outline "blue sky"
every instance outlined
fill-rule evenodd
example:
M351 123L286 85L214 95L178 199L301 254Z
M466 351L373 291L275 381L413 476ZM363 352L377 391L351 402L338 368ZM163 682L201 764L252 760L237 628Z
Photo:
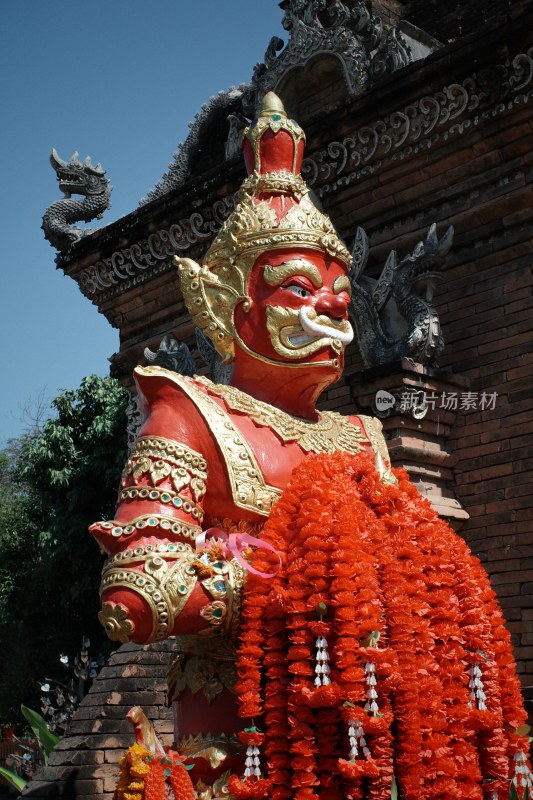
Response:
M282 14L275 0L54 0L7 0L3 3L0 31L0 99L3 118L0 127L2 161L0 186L1 278L0 305L0 445L23 432L36 408L48 403L62 388L76 388L87 373L108 374L108 357L119 348L118 334L78 290L75 283L54 267L55 250L45 241L39 225L46 207L61 197L49 159L52 146L67 160L74 150L103 164L114 187L111 198L112 206L98 225L109 223L133 210L166 169L179 142L187 138L187 124L204 103L216 92L249 80L255 63L261 60L272 35L287 37L280 25Z

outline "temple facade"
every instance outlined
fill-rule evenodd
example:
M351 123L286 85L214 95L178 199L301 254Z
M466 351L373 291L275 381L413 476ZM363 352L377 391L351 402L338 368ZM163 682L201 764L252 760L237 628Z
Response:
M379 0L370 12L366 3L283 0L285 40L274 37L249 82L212 98L191 124L189 137L145 201L129 215L82 238L68 235L69 215L49 214L49 237L59 252L57 264L120 333L120 350L112 358L112 373L131 391L133 366L152 360L184 371L221 369L195 334L172 262L173 255L200 260L234 207L234 195L244 176L239 147L240 133L262 95L272 89L281 97L289 114L306 128L307 146L302 175L352 251L362 292L351 308L360 343L351 344L344 379L328 391L321 407L348 413L378 414L383 421L393 465L404 465L421 492L460 532L489 573L505 613L526 698L533 687L533 585L531 473L533 450L531 411L533 372L531 337L533 238L532 181L533 1L492 0L486 4ZM24 792L25 797L111 798L115 763L127 740L127 725L100 709L128 704L96 683L47 770ZM140 648L126 645L127 656L112 665L127 664L150 693L151 681L162 681L168 647L159 647L146 672ZM129 424L134 430L138 408L132 392ZM166 715L157 713L161 733L171 736ZM56 169L69 171L64 161Z

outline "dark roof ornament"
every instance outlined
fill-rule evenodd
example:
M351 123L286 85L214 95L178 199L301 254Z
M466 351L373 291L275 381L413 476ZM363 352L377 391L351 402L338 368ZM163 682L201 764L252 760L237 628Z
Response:
M266 50L264 63L256 66L253 81L254 87L260 96L270 90L277 90L289 71L295 68L302 68L319 55L332 55L340 62L349 95L355 95L368 83L407 65L412 59L409 43L397 29L392 29L393 33L385 33L381 17L372 14L371 5L363 1L352 4L336 0L283 0L280 7L285 11L281 25L290 33L289 41L283 47L283 41L275 36Z
M81 162L76 151L67 163L61 159L56 150L52 149L50 160L51 166L55 170L60 189L64 195L64 199L54 202L44 213L42 226L46 239L63 255L78 241L93 231L89 228L82 229L71 224L82 220L86 222L101 218L104 211L110 208L109 198L113 188L101 164L93 165L89 156ZM71 194L84 195L84 200L73 199Z
M262 61L254 69L251 82L220 93L203 106L189 126L190 132L184 143L180 143L167 172L142 201L141 205L180 188L193 174L197 157L208 138L207 132L225 114L230 124L225 150L226 159L238 156L240 134L246 125L242 114L252 117L262 98L268 91L273 90L283 95L282 86L293 71L307 68L315 59L333 57L339 62L349 98L359 94L369 85L431 52L440 44L403 20L397 27L385 31L381 17L372 13L370 2L347 0L284 0L280 5L284 12L282 24L290 35L287 44L280 37L272 37Z

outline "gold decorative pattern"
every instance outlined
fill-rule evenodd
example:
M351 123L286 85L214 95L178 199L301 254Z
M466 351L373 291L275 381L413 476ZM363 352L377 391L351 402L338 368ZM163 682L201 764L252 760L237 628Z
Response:
M225 734L212 734L207 732L198 734L190 734L180 739L177 745L180 753L190 758L199 757L204 755L208 749L215 748L221 751L220 757L217 764L221 764L223 760L229 756L235 756L243 753L243 748L235 735L228 736Z
M254 152L256 168L261 169L260 145L262 136L269 130L276 134L282 130L288 133L292 137L294 150L292 168L293 173L295 172L298 153L298 147L299 143L306 140L305 133L298 123L288 118L281 100L274 92L269 92L264 96L258 116L243 132L243 139L246 138L250 143Z
M347 418L336 412L327 411L321 412L318 421L310 421L294 417L231 386L216 384L203 377L197 376L196 380L206 386L210 392L223 398L228 407L251 418L258 425L268 427L276 433L283 442L296 442L304 452L329 453L341 451L353 454L359 453L368 440L359 428L351 423Z
M208 623L213 629L217 630L221 628L225 620L227 612L227 605L222 601L216 600L199 610L200 614Z
M176 646L179 652L170 665L167 677L169 689L172 694L172 699L177 698L185 689L189 689L193 694L201 690L210 703L224 688L234 693L236 680L235 662L236 652L233 640L228 637L216 637L204 638L197 636L178 636L176 640Z
M152 514L146 514L134 518L126 522L114 520L108 521L101 521L94 524L104 531L109 531L114 538L120 538L130 536L137 531L152 528L155 530L159 529L164 531L169 535L181 536L194 541L201 531L201 526L189 525L171 516Z
M245 576L245 570L235 558L231 560L208 561L213 574L201 580L202 587L213 598L213 602L209 604L200 611L201 616L207 621L213 630L200 631L199 636L204 636L223 631L232 635L236 633L239 621L239 615Z
M255 171L245 179L241 186L241 190L253 195L273 192L290 193L298 199L300 199L309 191L305 182L300 175L293 174L285 170L281 170L270 173L261 174Z
M392 471L386 442L382 432L382 422L377 418L364 415L358 416L361 421L375 454L375 465L381 477L382 482L394 485L398 485L398 480Z
M126 486L131 477L135 484L141 476L148 475L155 486L168 478L177 493L188 487L195 501L199 502L205 493L207 476L207 467L205 459L198 453L184 445L166 438L149 436L140 438L132 445L129 457L122 476L122 487Z
M210 785L206 784L200 779L195 786L196 796L199 800L233 800L234 796L229 792L228 785L229 778L231 774L231 770L227 770ZM208 759L213 767L214 762L220 763L231 754L224 742L221 742L223 746L221 748L218 738L212 746L207 746L196 754ZM240 749L237 743L234 748L236 752L240 752L242 748ZM181 748L179 752L184 752ZM224 754L224 759L221 758Z
M216 401L198 387L194 381L159 367L138 368L136 372L142 375L159 375L164 376L181 388L192 401L203 417L223 455L231 485L233 501L238 507L255 512L264 516L268 516L273 504L281 495L281 490L267 485L251 448L228 416ZM202 379L207 388L216 385Z
M121 490L119 494L119 501L125 501L130 500L145 499L167 504L174 508L182 510L191 515L197 520L201 521L204 515L203 508L199 505L193 502L189 497L171 490L163 489L151 486L143 486L131 485Z
M113 558L104 565L100 589L101 596L106 590L122 587L129 589L144 600L152 612L152 632L147 642L159 641L170 635L173 629L175 620L185 605L197 581L197 575L192 563L198 558L194 552L168 551L164 558L158 553L146 553L132 557L129 563L136 562L137 569L128 568L128 563L120 564Z
M172 671L169 675L169 685L173 687L173 697L177 699L186 688L194 694L201 691L209 703L225 689L234 691L236 676L235 663L228 661L219 661L207 655L197 655L189 656L179 653L172 663Z
M98 615L99 621L104 628L108 637L112 641L117 641L123 643L128 642L135 628L134 623L127 618L128 611L123 605L108 602L104 604Z
M191 545L183 542L178 542L169 544L165 543L137 546L115 554L107 560L106 564L118 564L122 566L135 563L139 563L140 559L146 556L150 558L154 556L168 554L172 557L176 557L181 553L192 553L193 549Z

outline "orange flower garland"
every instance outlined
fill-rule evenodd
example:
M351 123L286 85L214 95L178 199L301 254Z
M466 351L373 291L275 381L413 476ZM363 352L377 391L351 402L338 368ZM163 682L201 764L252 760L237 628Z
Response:
M150 750L139 743L134 743L119 760L120 773L118 785L114 795L114 800L168 800L170 788L176 800L195 800L196 794L187 770L180 755L174 751L167 749L165 755L154 755Z
M524 739L508 732L523 724L525 718L508 635L486 575L463 541L440 520L399 470L400 486L382 485L369 455L310 456L296 471L265 527L264 537L282 554L283 570L268 583L250 574L247 581L237 670L241 717L252 719L263 716L268 777L231 780L238 797L260 798L268 789L274 800L339 800L344 797L390 800L393 774L406 800L446 798L507 800L516 758L528 748ZM330 675L324 685L315 685L315 665L329 653ZM256 569L268 571L268 556L259 550L253 559Z

